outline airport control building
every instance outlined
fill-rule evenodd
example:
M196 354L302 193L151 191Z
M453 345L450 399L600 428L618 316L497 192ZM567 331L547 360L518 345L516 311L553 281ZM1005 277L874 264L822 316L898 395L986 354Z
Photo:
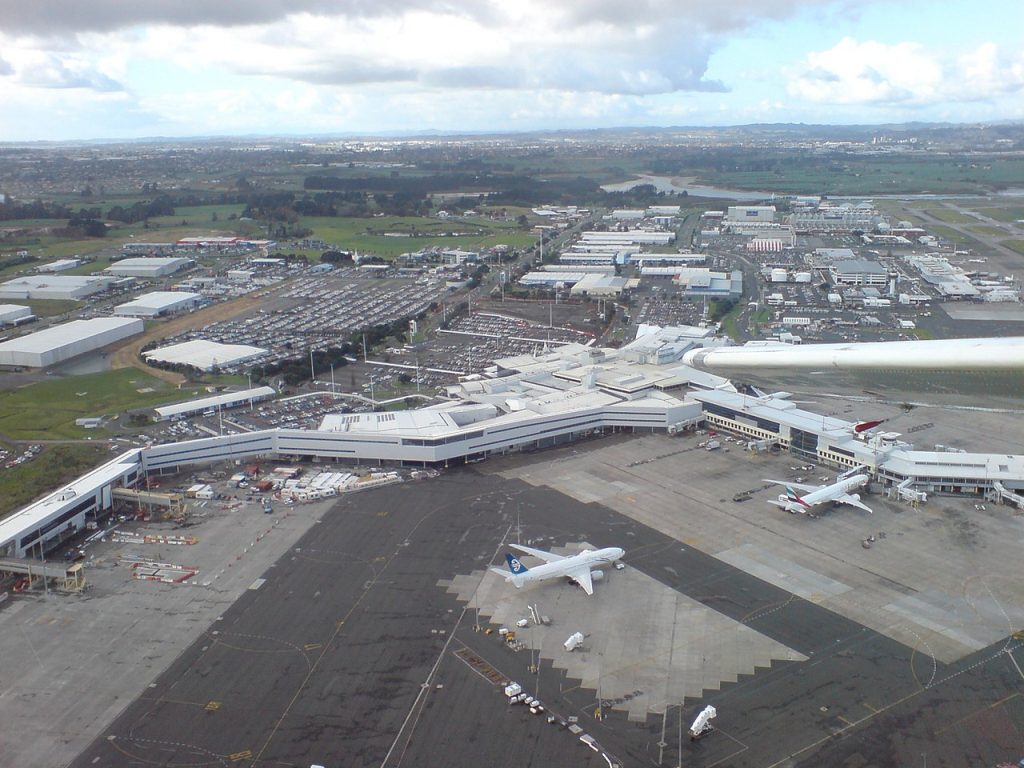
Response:
M1024 456L916 450L897 433L863 430L864 426L800 409L785 393L748 395L738 392L728 379L682 363L685 354L699 345L713 344L706 328L644 326L637 339L618 350L571 344L537 355L523 355L497 360L489 375L448 387L446 401L416 410L326 415L317 429L271 429L135 448L0 522L0 557L21 556L48 550L109 510L112 489L151 474L174 474L194 465L265 458L446 467L511 453L544 449L587 437L620 432L681 432L703 425L740 435L764 448L775 445L801 458L845 470L864 471L891 494L912 500L934 492L968 494L1024 505Z

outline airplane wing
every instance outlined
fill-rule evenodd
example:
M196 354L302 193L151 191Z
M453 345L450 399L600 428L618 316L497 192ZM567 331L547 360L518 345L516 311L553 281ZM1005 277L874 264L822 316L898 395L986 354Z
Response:
M574 569L565 574L572 579L583 588L587 595L593 595L593 585L591 575L591 571L589 565L585 565Z
M490 567L489 570L494 573L500 576L507 581L511 580L512 575L507 569L503 569L495 567Z
M872 509L850 495L843 495L837 499L838 502L856 507L872 514Z
M558 562L567 558L561 555L516 544L510 544L510 546L522 552L538 558L546 562Z
M770 479L764 479L761 481L790 487L807 492L812 492L820 489L822 486L801 484L790 481L782 481Z

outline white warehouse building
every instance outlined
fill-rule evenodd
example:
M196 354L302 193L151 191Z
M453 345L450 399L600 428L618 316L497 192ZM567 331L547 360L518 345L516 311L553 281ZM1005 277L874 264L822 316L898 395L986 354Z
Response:
M18 277L0 284L0 299L41 300L47 299L60 300L80 300L107 289L114 283L113 278L90 276L50 275L41 274Z
M275 390L268 386L263 386L234 392L224 393L208 397L200 398L155 408L156 419L161 421L172 420L207 413L212 410L230 408L262 401L273 398L276 394Z
M128 277L157 278L172 274L194 264L192 259L181 257L140 257L138 258L126 258L111 264L105 271L111 274Z
M188 292L174 291L158 291L144 294L137 297L131 301L114 308L114 314L119 316L140 317L155 317L195 309L203 300L201 294Z
M196 339L151 350L143 353L147 361L156 361L165 363L190 365L205 371L211 371L215 368L222 368L257 358L266 353L266 349L248 345L236 344L225 344L211 341Z
M16 367L43 368L74 358L143 332L143 320L127 318L96 318L88 320L77 320L20 337L0 344L0 365Z
M14 325L25 322L33 316L31 308L27 306L8 304L0 304L0 325Z

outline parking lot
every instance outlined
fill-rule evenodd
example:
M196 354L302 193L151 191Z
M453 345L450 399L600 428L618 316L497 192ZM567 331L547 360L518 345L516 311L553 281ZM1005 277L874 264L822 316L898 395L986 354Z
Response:
M290 358L309 349L325 349L348 340L360 330L416 317L440 303L445 291L443 282L423 279L384 279L361 276L356 269L345 269L329 274L306 275L297 279L276 297L267 299L261 309L255 313L190 331L165 341L172 343L198 338L229 344L248 344L269 350L268 354L255 361L263 365ZM248 362L241 365L224 367L225 372L243 370L253 364Z

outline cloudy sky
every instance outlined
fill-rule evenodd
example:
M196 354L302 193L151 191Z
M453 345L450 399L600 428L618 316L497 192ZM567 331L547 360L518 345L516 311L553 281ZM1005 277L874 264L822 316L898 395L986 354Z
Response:
M1015 0L469 0L0 0L0 141L243 134L350 134L436 130L495 131L626 126L723 125L763 122L872 123L915 120L954 121L1024 120L1024 6Z

